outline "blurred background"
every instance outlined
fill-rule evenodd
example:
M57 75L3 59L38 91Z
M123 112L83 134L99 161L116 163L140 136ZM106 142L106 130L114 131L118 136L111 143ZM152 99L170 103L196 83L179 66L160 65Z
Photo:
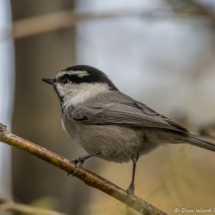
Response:
M62 129L60 104L54 90L42 82L40 78L53 78L61 70L76 64L85 64L93 66L105 72L121 91L142 102L158 112L171 118L188 127L190 131L215 141L215 59L215 0L209 0L114 0L93 0L89 1L83 0L48 0L44 1L40 0L31 1L23 0L0 0L0 122L7 125L9 130L18 135L69 159L73 159L86 154L79 146L72 142ZM67 177L66 173L24 152L0 143L0 196L1 202L13 201L24 204L46 208L73 215L96 214L126 214L126 208L123 204L101 192L86 185L81 181L75 178ZM145 200L169 214L174 214L175 208L180 208L178 214L182 214L182 208L191 209L201 209L215 208L215 168L215 153L192 146L183 145L161 147L157 150L139 159L137 166L135 194ZM85 163L84 167L109 180L122 188L127 189L131 179L132 163L122 164L108 163L93 157ZM138 214L132 210L131 214Z

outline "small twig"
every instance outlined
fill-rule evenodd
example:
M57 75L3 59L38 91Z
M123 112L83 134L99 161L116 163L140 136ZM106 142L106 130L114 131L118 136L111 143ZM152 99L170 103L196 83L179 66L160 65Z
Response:
M167 214L145 201L136 196L132 195L128 197L127 192L121 188L101 177L81 167L79 171L76 175L76 177L83 181L88 185L93 187L117 199L137 211L145 215L165 215ZM6 126L0 124L0 141L20 149L38 157L39 158L67 172L71 174L75 171L75 164L67 159L60 156L42 147L30 142L15 135L6 130Z
M204 6L204 4L197 1L191 0L187 0L188 4L192 5L198 9L198 13L197 11L196 14L199 14L204 16L208 18L211 22L212 23L214 24L215 22L215 14L213 13L208 9Z
M4 211L19 212L31 214L50 215L66 215L66 214L50 210L46 209L38 208L22 204L12 203L2 203L4 204L0 204L0 211Z
M205 7L204 3L194 0L179 1L177 0L168 0L168 3L171 4L172 8L173 11L177 14L189 14L192 16L201 16L206 17L214 26L215 22L215 14L211 11Z

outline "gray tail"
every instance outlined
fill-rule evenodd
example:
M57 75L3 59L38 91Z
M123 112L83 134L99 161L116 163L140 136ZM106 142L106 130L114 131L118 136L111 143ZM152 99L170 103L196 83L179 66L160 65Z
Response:
M215 143L212 142L199 137L191 134L189 134L188 137L188 139L187 139L190 144L203 148L208 150L213 151L215 152Z

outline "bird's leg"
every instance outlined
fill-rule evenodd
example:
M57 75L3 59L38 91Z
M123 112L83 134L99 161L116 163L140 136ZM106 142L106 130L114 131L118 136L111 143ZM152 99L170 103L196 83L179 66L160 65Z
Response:
M134 193L135 187L134 183L135 177L136 164L138 160L139 156L140 155L135 155L137 156L132 157L133 165L132 178L131 183L129 187L126 191L128 194L129 195L133 195Z
M72 177L76 175L79 170L82 166L85 160L96 155L101 154L101 152L99 151L88 155L83 156L76 159L70 160L75 163L76 163L76 167L72 175Z

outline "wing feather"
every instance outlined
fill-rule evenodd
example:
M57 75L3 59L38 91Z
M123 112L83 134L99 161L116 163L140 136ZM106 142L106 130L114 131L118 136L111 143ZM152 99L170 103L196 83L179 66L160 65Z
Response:
M133 127L145 127L160 128L178 131L186 133L187 129L175 122L157 113L145 105L139 102L129 103L122 103L112 102L107 104L105 103L98 103L82 108L77 109L73 108L69 113L71 118L76 121L80 121L86 124L101 125L116 124Z

